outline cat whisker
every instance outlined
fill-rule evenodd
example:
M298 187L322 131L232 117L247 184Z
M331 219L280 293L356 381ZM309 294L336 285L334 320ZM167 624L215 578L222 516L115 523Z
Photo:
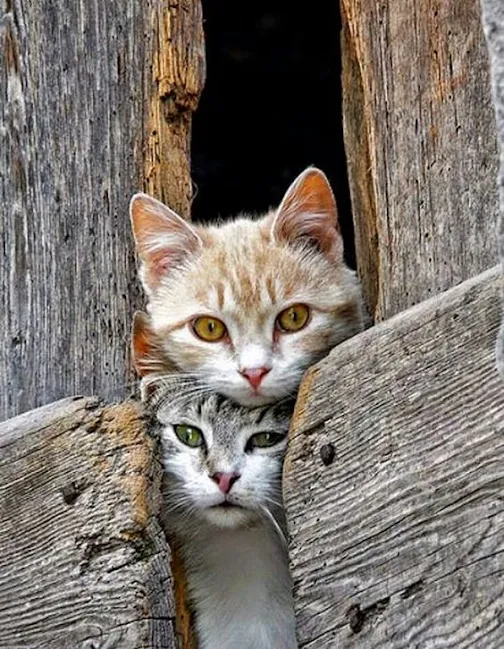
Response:
M155 381L165 379L173 379L179 381L186 379L200 379L204 372L200 370L196 372L186 371L180 371L161 372L151 375L144 377L143 381Z
M192 389L185 389L182 395L170 395L172 394L165 395L158 401L156 401L156 407L160 409L161 408L168 404L172 407L176 407L181 402L186 402L190 399L196 399L200 397L203 397L212 392L213 391L209 388L196 387Z
M189 518L196 509L191 498L182 494L173 492L171 493L164 491L164 513L170 512L181 511L184 518Z
M261 495L261 499L266 501L281 509L283 508L283 504L275 500L274 499L264 495Z
M204 385L192 385L189 387L177 384L174 386L169 386L164 382L159 384L159 388L164 388L167 392L160 396L156 394L152 395L149 403L159 409L167 405L175 406L181 401L185 402L189 399L195 399L206 396L212 392L211 388ZM175 387L177 390L175 393Z
M275 402L275 405L280 405L286 402L288 402L292 400L297 398L297 394L298 392L299 391L296 390L292 391L288 391L288 393L282 398Z
M259 505L259 509L272 524L285 548L289 547L288 546L287 540L283 532L278 523L270 511L263 505Z
M206 394L212 391L211 388L204 384L193 381L186 381L170 380L165 378L143 383L143 388L148 388L153 386L159 389L162 388L168 392L168 399L174 392L177 396L181 393L186 394L194 390L199 391ZM157 402L157 395L153 393L152 399Z

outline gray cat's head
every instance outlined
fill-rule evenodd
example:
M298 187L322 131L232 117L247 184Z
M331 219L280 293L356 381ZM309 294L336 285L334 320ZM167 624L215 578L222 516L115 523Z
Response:
M287 443L287 435L293 402L286 402L251 409L239 405L184 378L173 375L162 380L150 397L150 405L161 428L165 476L164 485L164 501L168 515L188 523L208 523L221 528L235 528L253 524L261 519L268 519L275 527L282 516L281 479L283 459Z

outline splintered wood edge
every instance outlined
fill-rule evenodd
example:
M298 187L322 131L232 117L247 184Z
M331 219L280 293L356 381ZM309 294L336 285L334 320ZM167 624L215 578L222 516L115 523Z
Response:
M186 575L182 559L180 554L176 548L172 548L172 555L171 568L174 586L174 592L176 611L176 632L181 644L181 649L197 649L196 637L193 626L193 613L190 606Z
M496 131L489 91L487 54L480 27L480 2L449 0L443 3L443 20L436 19L425 3L418 3L419 20L407 20L408 9L402 2L379 3L371 1L341 0L343 125L348 176L355 223L356 253L365 300L374 320L383 320L485 269L495 262L497 249L493 223L499 212L495 179L497 175L498 157ZM469 146L474 137L471 121L475 121L482 144L477 150ZM423 93L412 92L412 75L422 77ZM502 17L495 19L492 35L498 34ZM460 63L456 70L447 62L451 55ZM431 146L436 153L432 160L424 155ZM449 237L438 236L440 231L451 232ZM463 30L452 29L455 24L464 26ZM472 47L466 47L469 33Z

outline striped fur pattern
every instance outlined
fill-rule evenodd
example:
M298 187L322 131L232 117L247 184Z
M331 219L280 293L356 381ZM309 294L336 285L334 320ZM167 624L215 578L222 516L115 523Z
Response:
M180 549L186 567L190 597L193 605L200 649L296 649L291 579L289 575L281 487L282 466L293 403L288 401L256 408L244 407L181 375L173 374L157 380L147 402L155 416L163 444L164 482L164 524L172 543ZM194 449L182 443L174 432L176 424L196 426L204 434L204 445ZM267 448L246 448L251 435L262 432L273 432L281 435L277 444ZM218 472L234 472L240 476L225 497L211 477ZM221 505L227 499L227 507Z

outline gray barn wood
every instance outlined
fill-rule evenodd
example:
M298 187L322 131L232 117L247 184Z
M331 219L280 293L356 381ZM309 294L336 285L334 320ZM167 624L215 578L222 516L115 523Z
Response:
M191 112L196 105L203 80L203 40L199 0L87 2L0 0L0 293L3 302L0 317L0 420L70 394L98 394L109 397L127 395L127 384L134 379L129 364L129 330L133 311L141 306L127 205L133 192L145 188L158 193L186 215L189 210L191 187L189 172L189 132Z
M495 119L490 90L488 54L482 31L479 0L433 0L429 2L414 0L342 0L343 40L343 78L345 143L356 236L358 266L371 315L378 320L385 319L493 266L498 261L495 228L498 212L498 197L495 182L498 162Z
M482 0L483 14L483 23L488 43L492 76L492 84L497 124L497 130L500 146L500 163L498 181L500 200L500 223L499 230L501 263L504 271L504 5L501 0ZM497 360L502 375L504 378L504 316L502 323L497 345ZM504 307L504 288L503 290L503 309Z
M504 645L503 605L504 599L504 388L494 361L495 339L499 324L500 268L494 268L343 343L309 372L300 390L284 472L284 493L290 533L290 553L300 647L308 649L434 649L501 649Z
M157 519L161 470L154 440L147 435L141 411L132 402L103 408L95 398L65 400L19 416L0 425L0 644L3 649L71 649L89 647L108 649L175 649L174 628L174 607L169 569L170 553Z

